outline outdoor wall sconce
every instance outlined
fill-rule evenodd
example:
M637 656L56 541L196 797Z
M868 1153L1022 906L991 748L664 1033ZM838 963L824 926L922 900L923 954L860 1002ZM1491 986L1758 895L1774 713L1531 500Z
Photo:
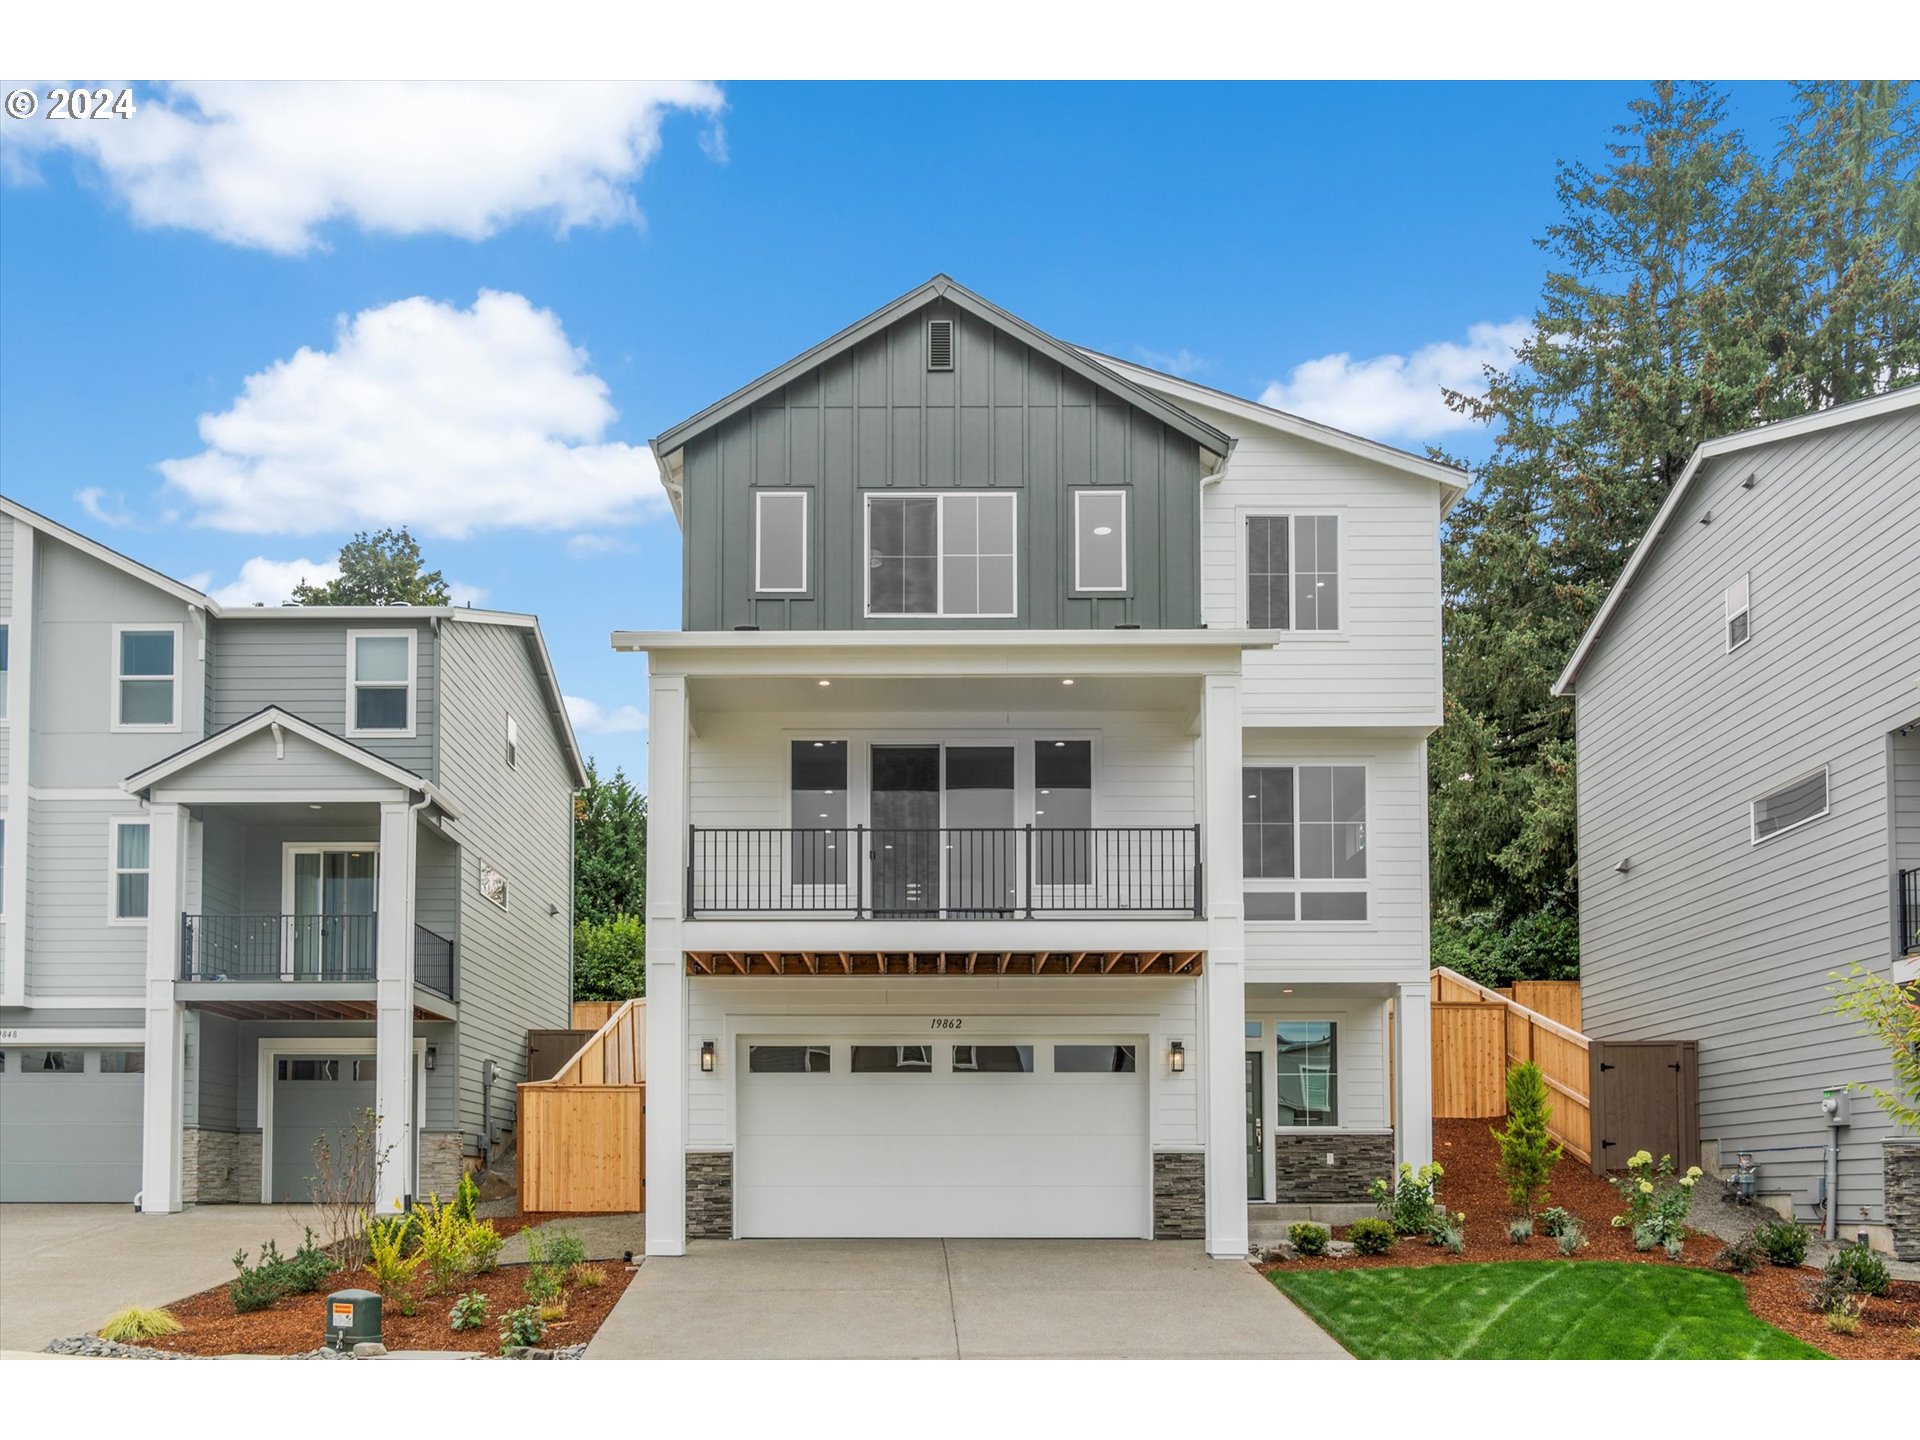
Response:
M703 1040L700 1046L700 1068L703 1073L714 1073L716 1062L716 1043L711 1040Z
M424 1069L430 1072L435 1070L437 1062L437 1047L429 1044L424 1051Z
M1172 1040L1170 1044L1169 1060L1170 1072L1176 1074L1183 1073L1185 1068L1185 1049L1184 1042L1180 1040Z

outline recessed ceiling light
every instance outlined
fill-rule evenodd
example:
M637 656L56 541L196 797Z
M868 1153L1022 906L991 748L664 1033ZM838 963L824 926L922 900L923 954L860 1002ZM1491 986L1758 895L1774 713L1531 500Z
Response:
M1292 987L1283 987L1282 991L1283 995L1290 995L1294 992Z
M1056 741L1054 744L1055 748L1064 748L1067 742L1061 741Z
M323 805L316 803L309 803L307 806L308 809L317 811L323 809Z
M826 742L812 742L814 748L823 748L825 743Z
M816 682L819 687L826 687L830 686L832 682L827 679L821 679Z
M1071 686L1075 684L1074 678L1063 678L1060 683L1064 686Z
M1094 529L1093 533L1097 536L1106 536L1112 534L1112 527L1108 526L1099 526Z

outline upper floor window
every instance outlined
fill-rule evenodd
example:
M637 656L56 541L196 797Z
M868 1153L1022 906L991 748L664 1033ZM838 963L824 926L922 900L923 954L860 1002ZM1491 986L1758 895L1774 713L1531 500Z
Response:
M1368 900L1361 883L1368 878L1366 849L1367 769L1359 765L1248 766L1243 771L1243 876L1248 881L1322 882L1285 887L1263 886L1245 895L1249 920L1362 921L1368 918Z
M0 722L8 719L9 671L8 646L9 626L0 623Z
M415 631L349 631L347 730L348 736L410 736L415 733L417 638Z
M848 854L852 844L845 833L849 827L848 788L849 745L846 740L802 740L790 742L790 823L795 833L791 837L791 880L797 884L845 884L848 871Z
M1828 768L1823 768L1752 802L1750 809L1751 842L1755 844L1827 814L1829 809Z
M1744 574L1725 592L1724 607L1726 635L1726 650L1730 652L1746 642L1750 633L1749 600L1749 578Z
M1338 631L1341 627L1339 583L1339 517L1327 515L1251 515L1246 518L1246 555L1247 624L1249 628L1303 631Z
M1126 491L1079 489L1074 492L1075 551L1074 556L1074 589L1079 592L1124 592L1127 587Z
M0 818L0 916L5 914L5 853L6 823L4 818Z
M178 668L182 630L179 625L163 626L117 625L113 627L114 685L112 729L118 731L164 731L180 729L180 689Z
M808 493L804 490L762 490L755 493L755 591L763 593L804 593L808 587Z
M927 495L869 495L867 503L868 563L866 613L873 617L938 616L1012 618L1016 613L1015 558L1016 496L1004 492Z
M509 711L505 718L505 761L509 768L517 768L518 731L516 719Z
M150 822L117 818L110 822L110 875L109 920L116 922L146 920L149 913L150 856Z

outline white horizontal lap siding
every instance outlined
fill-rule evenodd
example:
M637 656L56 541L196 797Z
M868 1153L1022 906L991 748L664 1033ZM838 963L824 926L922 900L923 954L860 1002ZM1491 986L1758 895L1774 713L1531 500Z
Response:
M1920 727L1893 742L1895 831L1894 842L1897 867L1903 869L1920 868Z
M1887 973L1892 945L1889 879L1915 801L1904 798L1895 729L1920 717L1913 658L1920 627L1920 419L1908 414L1831 430L1710 461L1576 680L1584 1018L1588 1032L1607 1039L1698 1038L1703 1138L1753 1145L1823 1144L1820 1090L1849 1080L1888 1081L1887 1059L1849 1023L1830 1014L1829 974L1857 962ZM1843 1138L1841 1204L1847 1219L1881 1204L1877 1150L1888 1125L1872 1101L1859 1100ZM1829 814L1757 845L1750 843L1750 802L1823 766L1829 769ZM1750 581L1751 639L1729 655L1724 642L1723 592L1744 573Z
M1339 1102L1338 1128L1344 1130L1383 1130L1391 1127L1387 1054L1387 1006L1384 1001L1356 998L1316 1000L1291 997L1278 1001L1248 997L1246 1019L1261 1022L1262 1032L1257 1044L1270 1051L1275 1042L1274 1023L1287 1020L1331 1020L1336 1026L1337 1093Z
M144 991L147 924L109 924L110 857L109 820L115 816L143 818L141 807L130 796L124 801L35 801L33 805L32 904L28 941L28 992L30 996L124 996L134 1004Z
M1246 929L1247 982L1419 981L1428 975L1430 955L1427 854L1426 748L1423 740L1405 736L1337 730L1247 730L1243 742L1244 765L1363 764L1368 767L1367 836L1369 919L1363 923L1248 922ZM1312 881L1288 882L1309 889Z
M781 1030L801 1038L788 1022L794 1017L817 1017L820 1038L841 1038L846 1032L835 1024L850 1017L882 1017L900 1022L893 1039L968 1043L969 1031L933 1031L932 1017L1015 1016L1032 1020L1020 1033L973 1031L979 1037L1042 1039L1083 1029L1090 1033L1139 1035L1145 1037L1137 1062L1150 1087L1150 1142L1155 1149L1192 1149L1200 1145L1197 981L1122 977L1095 979L972 978L968 980L808 978L804 979L692 979L688 981L687 1064L688 1146L692 1149L731 1149L734 1143L733 1100L736 1082L729 1037L757 1032L757 1017L781 1016ZM1189 1064L1180 1077L1167 1073L1164 1052L1169 1038L1182 1038L1188 1046ZM713 1075L699 1071L700 1044L716 1040L722 1060Z
M1202 489L1202 616L1212 628L1244 628L1245 515L1250 512L1339 515L1341 523L1340 586L1342 632L1336 637L1306 631L1290 636L1273 651L1248 653L1243 704L1247 724L1437 724L1441 706L1439 530L1441 493L1432 481L1209 411L1203 417L1238 437L1223 475Z

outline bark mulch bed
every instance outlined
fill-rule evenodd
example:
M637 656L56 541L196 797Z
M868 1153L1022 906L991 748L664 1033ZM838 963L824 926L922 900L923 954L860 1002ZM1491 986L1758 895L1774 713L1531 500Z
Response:
M325 1343L326 1294L350 1288L376 1289L369 1273L342 1271L320 1293L288 1297L261 1311L236 1315L225 1285L190 1296L166 1307L185 1326L181 1332L148 1342L155 1348L202 1356L239 1354L288 1355L314 1350ZM391 1300L383 1308L383 1342L391 1350L424 1350L498 1353L500 1320L508 1312L524 1305L525 1265L506 1265L438 1295L419 1295L415 1315L405 1316ZM575 1285L565 1291L566 1316L549 1324L542 1346L554 1349L590 1340L638 1271L615 1260L597 1265L606 1282L595 1289ZM480 1329L455 1333L449 1322L449 1310L460 1295L475 1289L487 1297L487 1319Z
M1385 1255L1291 1259L1275 1267L1290 1271L1558 1259L1554 1239L1539 1234L1521 1246L1509 1242L1505 1226L1511 1212L1497 1173L1498 1151L1490 1132L1499 1121L1436 1120L1435 1157L1445 1170L1436 1196L1449 1210L1466 1213L1464 1254L1457 1256L1421 1240L1404 1238ZM1850 1336L1829 1332L1821 1315L1809 1308L1803 1284L1818 1273L1810 1268L1763 1267L1755 1274L1742 1277L1749 1309L1761 1319L1839 1358L1920 1358L1920 1283L1895 1281L1888 1296L1867 1299L1859 1332ZM1555 1167L1547 1205L1561 1205L1582 1218L1589 1241L1577 1259L1709 1267L1723 1242L1700 1232L1688 1235L1682 1262L1668 1261L1663 1251L1636 1252L1627 1232L1609 1223L1622 1206L1612 1186L1569 1155ZM1697 1204L1708 1203L1707 1180ZM1336 1238L1345 1238L1345 1227L1335 1227Z

